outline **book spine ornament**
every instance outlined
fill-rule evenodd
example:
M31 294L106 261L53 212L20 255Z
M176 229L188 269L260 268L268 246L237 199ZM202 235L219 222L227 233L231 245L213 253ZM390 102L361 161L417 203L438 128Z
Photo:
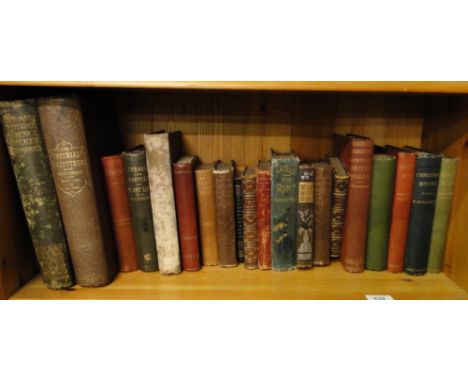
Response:
M44 98L39 100L39 111L46 145L63 220L73 266L78 284L84 287L98 287L108 285L115 274L115 251L109 225L108 218L98 206L96 190L92 174L90 157L87 146L84 127L79 100L73 97L55 98ZM94 167L100 163L93 162Z
M333 173L333 169L331 165L323 163L313 164L315 178L314 207L314 249L313 264L319 266L330 265L330 230L331 208L332 179Z
M242 180L243 213L243 228L244 250L244 265L246 269L258 269L258 240L257 223L256 176L255 168L247 168Z
M259 168L257 179L257 213L258 235L258 260L259 268L265 270L271 270L271 233L270 229L271 225L271 164L269 163L267 169Z
M298 197L297 208L298 213L297 218L297 268L302 269L311 268L313 264L314 225L314 170L310 164L299 164L299 171Z
M345 214L349 180L349 175L341 176L334 174L333 185L330 231L330 257L333 259L339 259L341 255Z
M65 289L74 285L74 278L57 200L56 193L43 139L41 134L37 108L34 100L25 100L21 101L0 102L0 117L8 151L12 164L23 208L32 240L36 257L38 261L43 281L50 289Z
M244 233L243 224L243 207L242 184L242 172L238 170L234 174L234 186L235 208L235 214L236 236L236 246L237 258L240 263L244 262L245 256L244 244L243 231Z
M142 146L140 149L136 150L127 151L122 154L124 165L126 178L127 188L130 204L132 226L137 250L137 255L138 267L141 271L148 272L158 271L156 246L149 189L148 176L146 162L145 151Z

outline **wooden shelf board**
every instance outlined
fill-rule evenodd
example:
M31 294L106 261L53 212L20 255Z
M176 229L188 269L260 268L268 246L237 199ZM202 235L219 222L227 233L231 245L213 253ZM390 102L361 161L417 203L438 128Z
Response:
M117 88L168 89L209 90L245 90L268 91L299 91L352 92L374 92L397 93L463 93L468 94L468 81L389 81L0 81L0 86L41 86L64 87Z
M96 289L76 287L69 291L55 291L47 289L38 275L11 297L14 299L365 299L366 294L390 295L395 299L468 299L468 294L443 274L430 274L420 277L414 277L403 274L394 274L387 272L373 272L369 271L359 274L351 274L344 271L339 263L333 263L330 267L316 268L309 271L276 272L255 270L246 270L241 266L234 268L204 267L200 272L185 272L176 276L163 276L158 273L135 272L131 273L120 273L111 285Z

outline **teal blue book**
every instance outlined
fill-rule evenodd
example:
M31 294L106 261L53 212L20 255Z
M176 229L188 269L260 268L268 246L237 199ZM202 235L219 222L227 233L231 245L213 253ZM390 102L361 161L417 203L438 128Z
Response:
M297 260L296 247L296 228L298 187L299 171L299 158L293 153L279 153L272 150L271 155L272 160L271 179L271 224L272 230L271 241L272 263L272 270L277 271L285 271L295 269Z

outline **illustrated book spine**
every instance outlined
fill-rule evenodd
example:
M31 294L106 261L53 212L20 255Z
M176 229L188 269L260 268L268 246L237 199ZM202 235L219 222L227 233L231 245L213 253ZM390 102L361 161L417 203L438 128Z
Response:
M260 269L267 270L271 269L271 200L271 161L260 161L258 166L257 185L257 202L258 246L258 264Z
M239 262L244 262L245 252L244 248L243 227L243 209L242 182L242 178L243 168L234 169L234 185L235 207L235 214L236 236L236 246L237 258Z
M258 242L257 219L257 205L256 172L256 168L247 166L242 177L243 219L244 260L244 265L246 269L258 269Z
M60 214L56 193L43 139L35 101L31 99L19 101L0 102L0 117L8 151L12 164L23 208L44 283L51 289L65 289L74 285L74 278L70 258Z
M314 169L310 163L300 163L299 168L298 198L297 205L297 263L296 267L300 269L311 268L313 264L314 228Z

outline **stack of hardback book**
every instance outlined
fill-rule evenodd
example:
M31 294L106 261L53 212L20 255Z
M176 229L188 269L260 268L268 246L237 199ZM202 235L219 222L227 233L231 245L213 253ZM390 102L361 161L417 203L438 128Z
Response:
M84 287L97 287L109 284L117 272L156 271L166 275L198 270L203 266L233 267L243 262L244 268L283 271L329 265L332 259L339 259L348 272L360 272L365 269L407 273L415 275L441 271L457 163L457 159L425 152L414 148L378 147L369 138L352 135L334 135L334 152L321 161L302 161L293 153L280 153L272 150L270 160L260 160L257 166L240 167L233 162L198 163L197 157L183 154L180 132L144 134L142 145L129 150L103 154L92 150L91 142L87 142L79 99L75 97L54 97L38 99L0 102L0 118L42 276L47 286L54 289L69 288L76 283Z

